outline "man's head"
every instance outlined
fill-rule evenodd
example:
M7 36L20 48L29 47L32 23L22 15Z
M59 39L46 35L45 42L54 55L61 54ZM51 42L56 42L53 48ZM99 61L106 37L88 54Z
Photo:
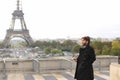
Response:
M81 45L84 46L91 44L90 43L90 37L88 36L84 36L86 37L82 37L81 40Z

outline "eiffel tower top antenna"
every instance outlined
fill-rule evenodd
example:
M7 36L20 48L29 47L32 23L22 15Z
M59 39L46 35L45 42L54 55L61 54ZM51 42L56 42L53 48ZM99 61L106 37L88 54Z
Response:
M17 0L17 10L22 10L22 1L21 0Z
M20 2L21 1L17 0L17 10L20 10Z

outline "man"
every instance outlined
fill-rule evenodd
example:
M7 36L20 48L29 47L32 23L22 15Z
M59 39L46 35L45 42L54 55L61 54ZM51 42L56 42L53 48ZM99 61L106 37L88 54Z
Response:
M94 50L90 45L90 39L87 35L86 37L82 37L81 42L81 48L79 50L79 57L78 55L77 59L73 59L77 62L75 76L74 78L78 80L94 80L94 76L92 63L96 60L96 58Z

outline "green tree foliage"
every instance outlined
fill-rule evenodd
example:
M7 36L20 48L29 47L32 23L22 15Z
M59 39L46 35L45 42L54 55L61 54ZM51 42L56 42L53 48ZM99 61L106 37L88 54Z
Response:
M24 41L19 41L15 43L11 43L10 46L12 48L23 48L28 46L28 44Z
M110 55L111 48L107 45L104 45L102 51L102 55Z
M120 55L120 40L118 39L117 39L113 41L112 44L111 55L116 55L116 56Z
M72 52L74 53L78 53L80 48L80 45L75 45L74 47L73 45Z
M62 51L57 49L52 49L51 52L53 55L56 54L57 54L61 55L62 53Z
M111 42L105 42L97 41L93 41L92 40L91 45L95 50L95 53L98 55L110 55L111 48L112 46L111 47Z
M37 40L39 41L35 41L33 45L35 47L36 46L44 50L45 50L46 47L49 47L55 49L53 48L58 49L64 51L71 51L74 45L78 44L77 43L71 40L66 40L62 43L61 43L57 41L52 40L54 41L41 41Z
M99 55L102 54L103 45L101 41L93 41L91 44L94 49L95 49L95 53Z
M39 41L34 41L36 42L32 45L36 46L45 51L46 54L53 53L53 54L60 53L62 55L63 54L62 51L67 51L75 53L78 53L78 51L80 47L80 45L76 44L78 43L72 40L66 40L61 43L57 41L52 40L50 41L43 41L37 40ZM118 39L117 39L112 42L102 42L98 40L91 41L91 44L90 45L95 49L95 53L98 55L119 55L120 51L119 52L120 48L120 40ZM61 52L59 52L60 49Z
M62 50L65 51L71 51L74 45L77 45L77 43L72 41L73 40L66 40L61 44L62 46Z
M56 48L60 48L60 44L61 46L60 42L54 41L55 40L51 41L42 41L38 40L36 41L35 41L33 45L34 47L37 46L42 49L46 48L47 47Z
M114 49L119 48L120 50L120 40L114 40L112 43L112 49Z
M50 47L46 47L44 50L46 54L52 53L51 52L51 48Z
M118 56L120 55L120 49L118 48L114 48L112 49L111 50L111 55Z

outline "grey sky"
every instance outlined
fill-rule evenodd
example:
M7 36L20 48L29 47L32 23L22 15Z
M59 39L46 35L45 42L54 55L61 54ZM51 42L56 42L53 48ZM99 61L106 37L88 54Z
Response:
M25 19L27 26L27 27L30 31L30 35L35 39L41 39L48 38L52 39L61 38L68 38L66 37L74 38L78 38L85 35L88 35L92 37L96 37L111 38L120 37L120 1L118 0L22 0L22 5ZM6 29L9 29L11 21L12 16L11 14L16 8L16 0L0 0L0 11L1 9L0 18L0 30L1 34L0 35L0 39L4 39L6 33ZM18 27L18 25L17 25L14 27ZM18 23L17 21L16 24Z

